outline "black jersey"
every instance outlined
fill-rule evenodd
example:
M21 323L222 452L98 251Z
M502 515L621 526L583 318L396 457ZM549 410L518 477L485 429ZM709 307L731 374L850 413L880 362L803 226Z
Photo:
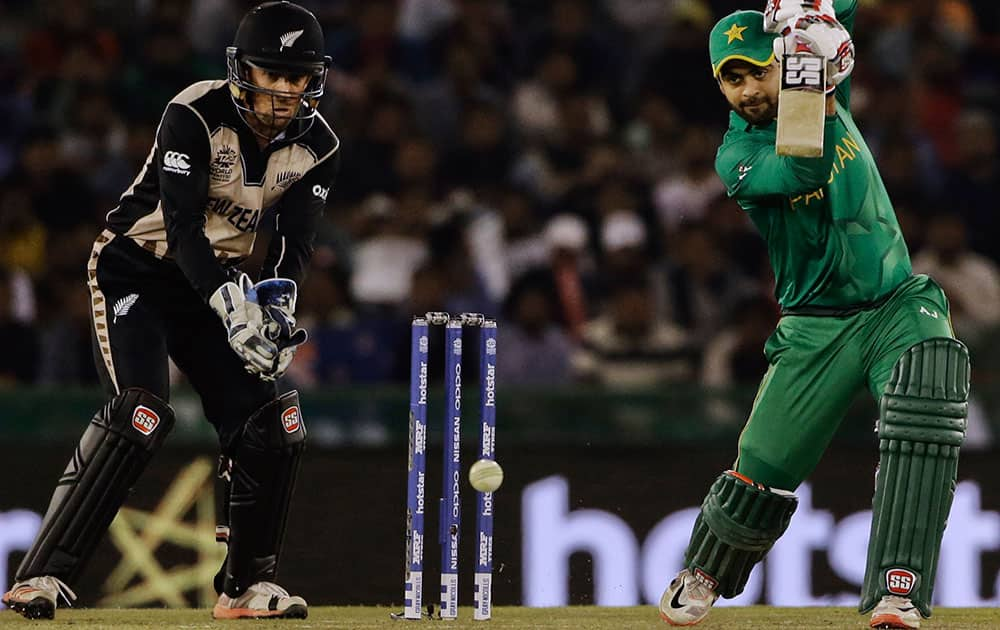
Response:
M226 81L204 81L193 84L178 94L166 107L156 135L156 141L140 173L106 218L109 230L129 238L161 259L174 259L194 288L206 299L229 278L225 269L250 255L263 212L274 207L276 212L275 229L260 277L284 277L300 281L313 249L317 222L322 213L337 169L339 140L319 114L308 132L288 143L281 136L260 150L256 137L234 108Z

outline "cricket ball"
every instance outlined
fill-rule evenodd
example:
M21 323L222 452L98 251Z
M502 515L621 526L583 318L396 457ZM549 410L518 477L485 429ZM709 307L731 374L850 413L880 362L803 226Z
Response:
M484 459L480 459L471 466L469 472L469 479L470 483L477 491L484 492L494 492L501 486L504 476L502 467L495 460Z

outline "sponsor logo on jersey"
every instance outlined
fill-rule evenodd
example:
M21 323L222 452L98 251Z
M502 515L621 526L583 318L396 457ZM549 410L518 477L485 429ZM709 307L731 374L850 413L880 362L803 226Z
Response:
M293 406L282 413L281 418L284 430L288 433L293 433L298 430L300 426L299 415L299 410L297 406Z
M897 568L893 568L886 571L886 583L887 589L891 594L904 596L909 595L916 585L917 578L915 574L907 569Z
M329 191L329 187L325 188L317 184L312 187L312 193L317 197L322 199L326 202Z
M217 151L213 160L210 165L209 170L210 178L213 183L226 183L232 179L233 172L233 168L238 157L237 151L232 147L228 145L222 145Z
M295 171L286 171L282 172L279 172L276 177L275 183L272 187L272 190L285 190L301 178L302 174Z
M189 157L187 154L174 151L168 151L164 154L163 161L163 170L167 172L183 175L190 175L190 168Z
M160 421L158 414L151 409L145 406L139 405L134 410L132 421L132 427L144 435L150 435L156 428Z

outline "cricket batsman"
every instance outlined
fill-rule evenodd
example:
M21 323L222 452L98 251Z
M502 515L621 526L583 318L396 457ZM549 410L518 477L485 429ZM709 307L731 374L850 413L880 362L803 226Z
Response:
M709 34L711 69L733 111L715 165L730 195L750 217L766 241L783 316L763 349L769 364L739 442L736 463L713 482L702 505L685 556L685 567L668 585L659 603L660 616L670 625L693 625L703 620L718 597L732 598L742 592L754 565L761 561L789 524L797 505L794 491L814 469L859 389L867 388L879 403L879 460L867 564L859 611L872 613L872 628L918 628L922 618L929 617L940 545L955 489L958 454L965 435L970 364L967 348L953 336L946 297L934 279L912 273L908 251L875 162L849 111L849 77L855 61L851 32L857 0L769 0L764 12L740 11L721 19ZM774 151L782 56L787 52L808 52L827 58L828 87L822 157L786 157Z
M71 589L134 484L175 424L168 390L168 356L183 371L201 399L205 415L217 431L222 453L220 471L228 481L225 505L229 553L214 582L219 595L214 618L307 617L307 602L275 584L288 508L305 440L305 427L295 390L279 395L275 381L284 373L307 334L295 325L296 288L312 254L316 228L335 175L339 141L317 110L331 60L325 53L322 29L312 13L291 2L264 2L246 13L227 52L228 80L195 82L167 104L145 165L106 218L106 228L96 239L87 268L96 363L109 399L90 422L55 489L37 538L21 564L3 603L28 618L53 618L60 596L68 602L76 598ZM251 253L263 211L273 207L277 219L257 285L235 267Z

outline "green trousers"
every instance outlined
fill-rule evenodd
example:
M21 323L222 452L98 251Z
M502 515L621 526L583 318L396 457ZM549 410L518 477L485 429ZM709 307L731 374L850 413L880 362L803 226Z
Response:
M740 437L735 470L755 481L771 487L793 491L813 471L847 411L861 388L865 387L879 400L895 364L905 350L924 339L954 336L949 319L947 299L939 285L926 275L915 275L903 283L889 300L877 307L848 316L836 317L784 315L764 347L769 368L762 380L749 418Z

